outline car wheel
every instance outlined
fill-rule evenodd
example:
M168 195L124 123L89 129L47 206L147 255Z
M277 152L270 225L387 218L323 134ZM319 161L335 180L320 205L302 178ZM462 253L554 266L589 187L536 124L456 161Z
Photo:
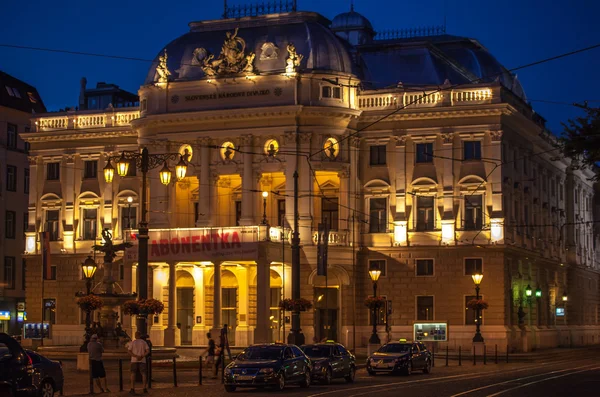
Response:
M432 363L429 359L428 361L427 359L426 364L423 370L423 373L427 374L431 373L432 367Z
M276 390L280 391L284 390L286 383L285 377L283 373L281 373L278 378L278 382L276 386L275 385Z
M52 383L48 381L44 381L41 385L39 391L39 393L40 397L53 397L55 392L54 387Z
M412 370L412 363L408 362L406 367L404 371L405 375L409 376L410 374L411 376Z
M236 386L232 385L225 385L224 387L226 392L232 393L230 392L235 392L236 388Z
M353 383L355 379L356 371L356 369L353 365L350 369L349 373L345 378L346 382L349 383Z
M326 372L325 379L324 377L323 383L328 385L331 384L332 380L332 372L331 368L328 368Z
M311 376L310 371L306 371L304 375L304 379L301 381L300 386L304 388L308 388L310 386L311 382Z

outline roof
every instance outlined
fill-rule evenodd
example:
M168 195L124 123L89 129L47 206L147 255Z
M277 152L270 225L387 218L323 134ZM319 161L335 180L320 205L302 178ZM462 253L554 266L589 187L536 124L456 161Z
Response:
M46 108L36 88L4 72L0 71L0 106L3 106L29 113L46 113Z

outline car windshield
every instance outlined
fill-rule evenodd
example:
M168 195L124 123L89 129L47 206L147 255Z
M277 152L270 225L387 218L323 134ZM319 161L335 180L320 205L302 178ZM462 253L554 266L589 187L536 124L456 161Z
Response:
M281 357L282 347L252 347L245 350L239 355L238 355L237 359L242 361L247 360L276 360Z
M387 344L381 347L377 352L382 353L405 353L410 352L411 348L411 344L405 344L396 343L392 344Z
M302 349L305 354L309 357L329 357L331 354L331 350L332 350L330 346L303 346Z

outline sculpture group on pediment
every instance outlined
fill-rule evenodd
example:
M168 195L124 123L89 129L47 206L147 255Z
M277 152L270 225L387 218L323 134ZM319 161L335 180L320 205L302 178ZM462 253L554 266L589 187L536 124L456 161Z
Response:
M222 46L220 55L216 58L213 54L208 54L206 50L202 48L197 48L194 52L192 60L192 65L198 65L204 72L207 77L222 76L241 74L249 75L254 73L254 66L255 52L250 52L246 53L246 45L245 40L238 36L238 30L237 28L232 32L226 32L226 38Z
M286 73L291 74L296 72L303 58L303 55L296 52L296 49L293 43L290 43L287 45L288 57L286 60Z
M158 76L158 78L157 82L160 83L165 83L168 81L168 77L172 74L171 73L168 69L167 64L168 57L167 54L167 50L165 49L163 55L159 56L159 63L157 67L156 68L156 72Z

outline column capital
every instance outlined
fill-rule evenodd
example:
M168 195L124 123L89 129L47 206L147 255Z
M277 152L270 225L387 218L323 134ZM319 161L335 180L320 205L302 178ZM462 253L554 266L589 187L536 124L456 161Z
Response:
M492 143L493 142L500 142L502 139L503 134L503 130L493 130L495 131L490 131L490 135Z
M441 133L440 136L442 140L443 144L452 144L453 138L453 133Z

